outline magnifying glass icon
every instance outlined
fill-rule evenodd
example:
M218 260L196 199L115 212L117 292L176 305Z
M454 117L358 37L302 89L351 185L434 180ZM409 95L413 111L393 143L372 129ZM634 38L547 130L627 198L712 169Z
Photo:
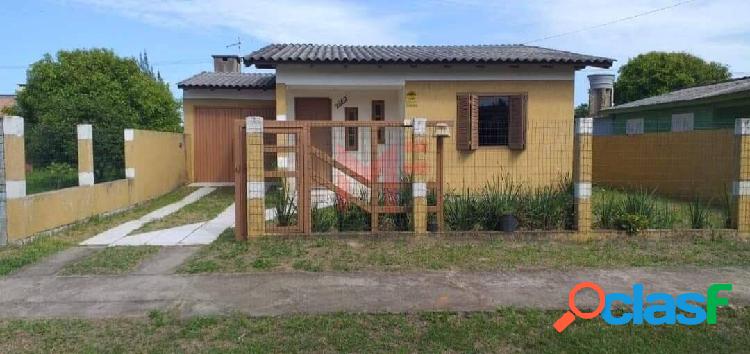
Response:
M598 284L591 282L581 282L572 288L569 293L568 304L570 310L561 316L552 326L560 333L564 331L569 325L573 323L576 317L583 319L592 319L598 316L603 311L605 304L605 294L602 288ZM591 312L583 312L576 307L575 298L578 292L583 289L589 289L594 290L597 294L599 299L599 303L595 310Z

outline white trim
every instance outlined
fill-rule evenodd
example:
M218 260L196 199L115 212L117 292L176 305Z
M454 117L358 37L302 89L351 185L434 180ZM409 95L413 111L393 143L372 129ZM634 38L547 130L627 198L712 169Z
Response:
M589 182L583 182L579 183L575 183L574 186L574 197L577 199L587 199L591 197L592 193L592 184Z
M264 182L255 182L247 181L247 199L265 199L265 189Z
M8 180L6 183L6 193L7 199L15 199L22 198L26 196L26 181L22 180L18 181Z
M285 114L277 114L276 116L276 120L279 121L287 121L287 115Z
M24 137L24 118L17 116L3 116L3 135L14 135L20 137Z
M735 120L735 135L750 135L750 118L739 118Z
M77 139L80 140L92 140L92 139L93 132L92 125L88 124L80 124L82 125L77 125Z
M577 118L575 121L575 133L578 135L585 135L583 134L589 135L593 134L593 118L589 117L584 118Z
M421 136L425 136L426 134L426 118L415 118L412 120L413 124L413 131L414 135Z
M125 129L124 132L124 140L127 141L134 141L134 129Z
M135 177L135 168L126 168L125 174L127 179L134 179Z
M733 184L733 195L736 196L750 196L750 181L735 181Z
M183 100L198 99L222 99L245 100L255 100L270 101L275 100L275 89L270 89L266 90L260 89L225 89L183 89Z
M92 172L79 172L78 175L79 186L87 186L94 185L94 173Z
M233 187L235 183L231 182L194 182L196 183L191 183L187 186L192 187Z
M423 198L427 196L427 184L424 182L413 182L413 197L416 198Z
M574 81L575 65L555 64L550 67L544 67L538 64L520 64L516 67L504 64L489 64L485 65L467 64L420 64L416 65L400 64L385 65L367 64L348 65L332 64L323 65L295 64L279 64L276 69L276 82L288 85L313 86L388 86L393 87L404 86L406 81L549 81Z
M246 122L246 133L251 134L255 133L258 134L262 134L263 132L263 117L255 116L249 116L245 118Z
M680 113L678 114L672 114L671 121L671 132L679 132L694 131L694 113Z

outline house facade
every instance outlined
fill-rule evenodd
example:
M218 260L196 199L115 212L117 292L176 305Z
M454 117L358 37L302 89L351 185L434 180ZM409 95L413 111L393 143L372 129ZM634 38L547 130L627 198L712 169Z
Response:
M550 184L571 173L573 153L573 87L575 71L588 66L610 68L613 59L520 45L448 46L348 46L301 44L272 44L247 55L242 60L246 66L274 70L275 74L239 73L239 57L217 56L215 68L229 72L199 74L178 84L184 91L185 127L188 143L190 178L195 182L231 182L231 134L228 122L251 114L278 121L385 121L402 122L417 118L450 123L451 135L445 140L444 165L444 182L446 190L479 189L494 178L507 177L534 186ZM390 146L402 145L404 137L401 129L385 128L377 132L377 144L371 144L370 130L334 129L312 135L311 144L337 158L365 160L375 145L381 154ZM209 171L218 168L228 172L212 175ZM228 60L233 63L230 71L223 66Z

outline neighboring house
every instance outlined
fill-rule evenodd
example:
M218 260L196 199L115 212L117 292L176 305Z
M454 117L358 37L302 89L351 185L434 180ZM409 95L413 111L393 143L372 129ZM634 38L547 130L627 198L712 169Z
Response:
M593 179L595 183L628 188L647 188L661 194L689 200L698 196L718 202L725 199L731 192L734 169L734 147L733 131L736 119L750 117L750 78L746 77L709 85L688 88L611 107L604 108L595 120L594 134Z
M216 72L199 74L178 84L184 91L185 131L187 135L191 179L195 182L232 182L231 121L253 114L276 120L382 120L399 122L421 116L429 121L447 121L453 124L452 135L445 142L445 184L448 189L479 188L494 178L507 175L530 185L547 185L571 173L573 153L572 145L574 72L587 66L609 68L614 59L522 45L432 46L350 46L303 44L272 44L244 57L244 65L263 69L274 69L276 74L245 74L239 72L240 58L233 56L215 56ZM340 140L324 134L312 137L312 145L330 150L359 151L366 157L370 145L363 141L366 134ZM399 144L402 137L396 131L387 133L377 143L384 146Z
M0 111L2 111L7 108L14 106L16 103L16 95L8 95L0 94Z

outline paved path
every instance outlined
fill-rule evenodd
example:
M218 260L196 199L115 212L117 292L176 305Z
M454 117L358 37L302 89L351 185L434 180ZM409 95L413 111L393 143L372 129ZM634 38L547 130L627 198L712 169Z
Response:
M94 245L107 246L129 246L152 245L164 246L187 245L202 245L211 243L226 229L234 225L234 203L211 221L179 226L172 228L131 235L128 235L149 222L163 218L198 200L217 189L212 187L202 187L179 201L156 210L136 220L129 221L101 233L82 242L81 245L90 246Z
M715 282L727 282L735 284L730 296L730 305L750 305L750 268L681 269L627 268L610 270L546 271L522 271L487 273L430 272L426 273L273 273L225 275L135 275L108 277L13 276L0 279L0 318L30 317L36 318L65 317L104 318L108 317L143 316L151 309L178 310L182 315L241 313L255 316L299 313L358 312L404 312L434 310L473 311L494 309L500 306L514 306L561 310L566 306L568 290L579 281L596 281L607 291L627 292L633 282L644 282L647 292L678 293L688 291L705 292L708 285ZM591 307L595 305L590 297L578 296L579 307Z

